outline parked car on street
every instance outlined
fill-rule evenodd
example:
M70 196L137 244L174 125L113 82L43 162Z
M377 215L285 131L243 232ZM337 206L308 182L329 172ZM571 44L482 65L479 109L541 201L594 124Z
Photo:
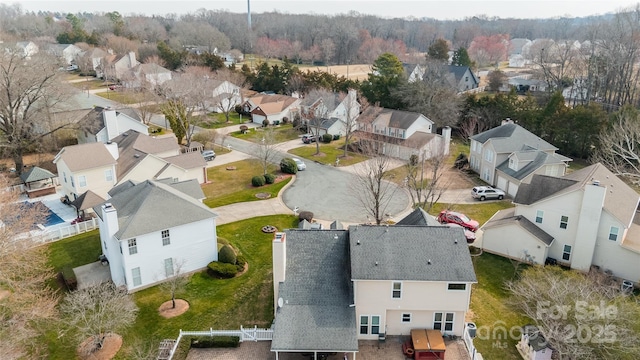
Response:
M122 85L116 84L112 84L108 86L109 90L115 91L116 90L122 87L120 86Z
M293 158L293 159L297 166L298 171L302 171L306 169L306 164L301 160L297 158Z
M78 66L74 64L69 65L66 69L68 71L73 71L78 70Z
M206 161L211 161L215 159L216 155L214 151L212 150L206 150L202 152L202 155Z
M441 223L444 224L452 223L457 224L465 228L474 232L478 229L479 225L477 221L471 219L465 215L461 213L447 210L442 210L436 219Z
M310 134L306 134L302 136L302 139L303 143L308 144L316 141L316 139L315 135Z
M464 232L465 237L468 244L469 244L473 243L476 239L476 234L472 231L465 228L458 224L454 223L447 223L446 226L454 228L461 228Z
M488 186L479 186L473 188L471 194L474 199L478 199L481 201L488 199L495 199L502 200L505 196L504 191Z

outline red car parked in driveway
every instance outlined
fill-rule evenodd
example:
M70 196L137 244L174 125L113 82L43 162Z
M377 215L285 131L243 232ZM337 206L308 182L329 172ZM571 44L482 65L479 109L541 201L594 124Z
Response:
M455 212L454 211L442 210L436 219L441 223L452 223L457 224L461 226L474 232L478 229L479 223L476 221L469 218L465 215L461 213Z

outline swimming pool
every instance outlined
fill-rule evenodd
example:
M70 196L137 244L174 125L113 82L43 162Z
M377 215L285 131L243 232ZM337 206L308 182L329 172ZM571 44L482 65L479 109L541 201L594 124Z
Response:
M46 208L47 212L45 220L43 225L46 227L52 226L57 224L64 223L64 220L61 218L56 214L49 208L41 202L36 202L32 203L27 203L28 206L31 206L40 205Z

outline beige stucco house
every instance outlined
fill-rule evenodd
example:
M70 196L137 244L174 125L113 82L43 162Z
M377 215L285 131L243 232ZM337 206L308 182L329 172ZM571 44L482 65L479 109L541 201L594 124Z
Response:
M357 130L353 135L360 140L369 143L375 152L408 161L412 155L417 155L426 159L439 155L448 155L451 133L450 127L443 128L441 135L434 133L434 122L422 114L411 112L373 107L369 107L357 118Z
M441 226L380 226L356 225L344 230L289 230L276 234L273 243L273 266L275 315L274 332L271 350L277 354L284 352L357 352L359 340L376 340L382 335L409 335L412 329L436 329L445 334L463 335L465 315L469 308L471 285L477 282L470 255L462 230Z
M640 202L640 195L599 163L560 177L534 175L530 184L522 184L514 200L515 208L499 211L482 227L483 233L482 245L484 250L507 257L537 264L548 262L557 263L581 271L588 271L593 265L620 278L640 283L640 221L636 211Z
M507 119L499 126L471 137L469 164L471 169L480 175L481 179L493 186L503 190L511 197L515 196L521 184L530 182L534 174L540 174L554 176L563 176L570 160L572 159L556 153L557 148L512 121Z
M116 161L112 153L106 145L102 143L89 143L64 147L55 157L53 161L56 166L60 184L65 195L72 201L76 199L82 194L89 190L103 198L107 198L107 192L118 183L116 172Z

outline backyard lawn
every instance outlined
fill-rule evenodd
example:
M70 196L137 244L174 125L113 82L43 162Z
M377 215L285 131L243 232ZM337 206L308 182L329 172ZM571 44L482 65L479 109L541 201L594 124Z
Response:
M209 113L206 118L198 123L198 126L208 129L217 129L240 124L251 118L245 117L241 119L240 115L233 111L229 115L229 122L226 122L225 114L221 113Z
M501 201L494 201L475 204L452 204L436 203L429 213L434 216L438 215L441 211L446 209L462 213L479 222L481 226L487 221L499 210L515 207L510 200L503 200Z
M300 138L300 131L293 129L292 124L286 124L268 128L268 129L273 131L273 140L275 144L279 143ZM265 130L265 128L260 127L258 128L251 128L243 135L240 131L229 134L233 137L253 142L258 144L264 137L263 133Z
M263 171L259 161L255 159L249 159L214 167L207 168L207 176L211 183L201 186L206 197L204 203L211 208L241 202L262 200L255 195L261 193L266 193L270 194L270 198L275 198L281 189L291 180L290 177L269 185L265 185L261 187L253 187L251 184L251 177L258 175L262 175ZM276 165L269 165L269 172L273 174L277 174ZM230 167L235 167L235 170L226 170Z
M107 92L102 92L96 93L96 95L122 104L135 104L139 103L144 100L144 95L131 92L117 91L109 91Z
M517 274L528 265L520 265L517 269L508 259L491 254L486 253L472 258L478 282L472 287L470 321L475 322L478 329L474 344L485 359L517 359L521 358L515 347L520 335L519 330L514 330L509 334L510 330L531 323L528 318L513 310L507 303L509 295L504 286L505 282L516 278Z
M139 313L136 321L131 328L122 334L125 341L116 359L129 359L136 358L132 353L134 344L142 343L156 348L162 339L177 338L179 330L234 329L238 329L240 325L247 326L269 327L273 319L273 308L271 242L274 234L264 234L260 228L265 225L272 225L280 229L293 228L297 227L297 217L281 215L255 218L234 223L218 226L217 230L219 238L224 239L230 243L244 255L249 265L247 273L232 279L214 279L204 271L193 274L188 285L177 297L188 301L191 307L185 314L171 319L165 319L158 314L158 307L164 302L170 300L170 294L162 292L158 286L134 293L134 297L139 308ZM100 248L100 241L97 231L49 244L51 265L55 268L67 267L74 257L75 266L96 261L90 248ZM70 333L59 337L56 324L52 324L46 338L50 350L49 359L70 359L75 352L75 344ZM189 339L183 339L180 354L173 359L185 359L188 347Z
M316 156L316 144L314 143L305 145L288 151L290 153L309 160L329 165L335 165L336 159L339 159L339 166L346 166L362 162L368 158L364 155L352 152L348 152L347 158L343 157L344 153L344 139L333 141L330 144L320 143L320 154Z

